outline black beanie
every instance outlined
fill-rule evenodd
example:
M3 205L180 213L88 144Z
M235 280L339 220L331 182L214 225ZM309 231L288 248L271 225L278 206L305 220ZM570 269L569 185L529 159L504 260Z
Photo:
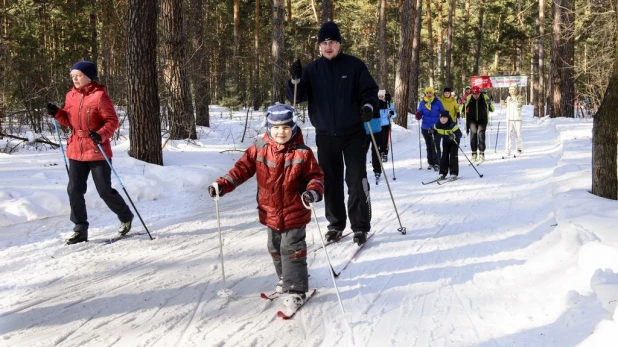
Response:
M449 111L443 110L441 111L440 112L440 116L438 117L443 117L451 119Z
M318 33L318 43L328 40L336 41L341 43L341 37L339 29L337 25L333 21L323 23Z
M71 68L71 70L79 70L91 80L95 80L97 77L97 70L95 65L89 61L82 61L75 63Z
M452 92L452 89L448 87L445 87L443 91L444 92Z

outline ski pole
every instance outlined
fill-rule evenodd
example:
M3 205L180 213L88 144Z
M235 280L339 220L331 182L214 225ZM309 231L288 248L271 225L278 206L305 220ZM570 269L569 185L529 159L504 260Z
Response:
M387 175L384 175L385 181L387 185L388 189L397 217L400 226L398 229L399 232L404 235L406 234L406 228L402 225L401 221L395 202L390 185L388 180ZM366 122L367 127L369 130L370 135L373 143L373 147L377 155L379 156L379 151L378 153L377 145L373 132L369 123L370 122ZM382 171L383 172L384 172L384 168L381 160L379 161ZM420 137L419 140L420 142Z
M67 175L69 176L69 172L68 165L64 150L63 145L62 145L59 131L55 117L52 117L52 119L55 129L56 134L58 138L58 142L60 147L63 159L64 159L66 171L67 171Z
M217 222L217 226L219 237L221 264L222 273L223 289L216 293L221 297L229 297L232 293L227 287L224 266L223 244L220 223L220 219L219 206L218 202L220 197L219 184L212 185L215 189L215 197L213 198L215 202L216 216Z
M317 216L315 209L311 203L306 203L301 195L301 200L304 206L312 211L320 238L322 243L322 247L324 250L329 266L329 273L331 274L331 278L334 286L341 309L345 320L345 310L341 299L339 290L335 279L335 275L329 255L326 249L326 246L322 235Z
M393 180L396 180L395 174L394 161L394 151L392 143L392 122L391 124L391 128L388 135L390 144L391 157L393 176ZM419 139L420 141L420 138Z
M153 240L153 238L150 233L141 216L121 180L108 158L103 149L100 143L96 143L99 149L103 155L108 165L109 165L111 169L121 186L132 206L140 220L144 228L148 234L151 240Z
M417 121L418 125L418 130L419 152L419 163L420 165L419 170L423 169L422 168L422 160L421 143L420 139L421 135L421 127L420 120Z
M470 164L481 178L483 177L483 174L480 174L473 163L472 163L463 150L459 145L460 144L456 141L453 141L457 144L458 147L464 155L469 162Z
M497 131L495 145L495 149L494 153L497 153L497 147L499 132L501 120L499 120Z

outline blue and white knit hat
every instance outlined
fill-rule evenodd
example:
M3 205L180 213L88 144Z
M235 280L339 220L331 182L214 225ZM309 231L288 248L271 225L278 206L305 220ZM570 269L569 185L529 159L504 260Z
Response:
M292 106L284 104L276 104L271 106L267 110L266 115L265 124L269 130L274 126L288 126L292 128L293 134L295 134L297 129L296 123L297 119L295 112L295 110Z

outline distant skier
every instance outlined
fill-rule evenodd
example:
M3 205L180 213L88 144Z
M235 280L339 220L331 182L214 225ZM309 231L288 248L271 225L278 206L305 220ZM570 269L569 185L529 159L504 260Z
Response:
M494 108L487 95L481 92L479 86L474 86L471 90L472 94L468 96L465 106L466 120L466 132L468 135L471 131L470 142L472 153L472 161L481 163L485 160L485 156L484 152L486 148L485 137L486 128L489 120L489 113L494 111Z
M268 239L267 246L272 258L279 281L276 288L276 292L287 293L284 303L290 309L297 308L305 302L308 289L306 226L311 220L311 211L304 206L301 199L308 203L315 203L322 199L324 188L324 175L311 149L305 145L301 130L295 123L295 110L289 105L278 104L267 108L266 119L268 131L261 140L249 147L228 173L209 186L209 195L214 198L218 189L220 197L232 191L255 174L258 186L257 203L259 222L267 227Z
M381 137L378 144L381 154L381 158L382 162L388 162L389 143L390 139L391 131L391 119L397 116L396 112L392 103L391 95L385 92L387 90L381 90L378 92L379 106L378 106L380 114L382 131L381 132Z
M369 122L364 122L364 127L366 132L365 145L365 154L366 156L368 151L371 151L371 161L375 177L376 185L382 175L381 162L380 164L381 159L378 155L380 148L376 148L373 143L369 129L370 127L373 134L374 138L379 147L380 142L382 134L381 135L382 128L381 123L381 119L377 111Z
M68 140L66 155L69 160L69 181L67 190L71 209L70 220L74 223L73 234L65 243L72 244L88 241L88 232L89 224L84 196L87 190L88 177L91 173L98 194L105 203L117 216L121 223L118 232L123 236L129 232L134 215L120 194L112 188L111 179L111 168L98 148L99 144L107 156L111 161L112 155L110 140L118 127L118 118L111 100L103 86L94 81L97 77L97 70L95 65L88 61L81 61L76 63L71 67L70 74L74 86L66 95L64 107L60 108L48 102L47 108L48 114L56 119L61 125L71 127L72 133Z
M445 179L450 169L450 179L457 179L459 171L458 158L458 154L459 144L462 134L456 122L453 121L448 111L442 111L440 115L439 122L435 124L433 130L435 136L442 140L442 154L440 164L439 180Z
M433 136L429 132L438 121L439 117L441 111L445 110L443 105L439 98L435 94L434 88L428 87L424 91L425 93L417 108L416 119L422 121L421 131L426 144L427 160L429 165L429 169L433 168L435 171L439 171L440 151L438 139Z
M505 157L509 157L511 154L511 136L514 131L516 139L517 153L520 154L523 152L523 143L521 135L522 121L522 107L524 103L524 100L522 96L518 94L517 85L511 85L509 88L509 95L506 99L506 101L502 103L506 110L506 125L507 123L505 150Z

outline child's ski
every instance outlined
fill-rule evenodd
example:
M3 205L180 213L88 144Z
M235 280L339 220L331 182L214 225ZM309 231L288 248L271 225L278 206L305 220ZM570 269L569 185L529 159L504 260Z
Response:
M312 289L308 295L307 295L305 300L303 304L295 309L289 312L277 311L277 316L285 320L291 319L309 300L312 297L317 293L317 289Z
M435 183L439 181L444 180L444 178L440 178L430 181L426 182L422 182L423 185L427 185L433 183Z
M281 296L284 293L276 292L276 291L269 294L263 293L263 291L260 295L261 298L267 300L273 301L274 300Z

